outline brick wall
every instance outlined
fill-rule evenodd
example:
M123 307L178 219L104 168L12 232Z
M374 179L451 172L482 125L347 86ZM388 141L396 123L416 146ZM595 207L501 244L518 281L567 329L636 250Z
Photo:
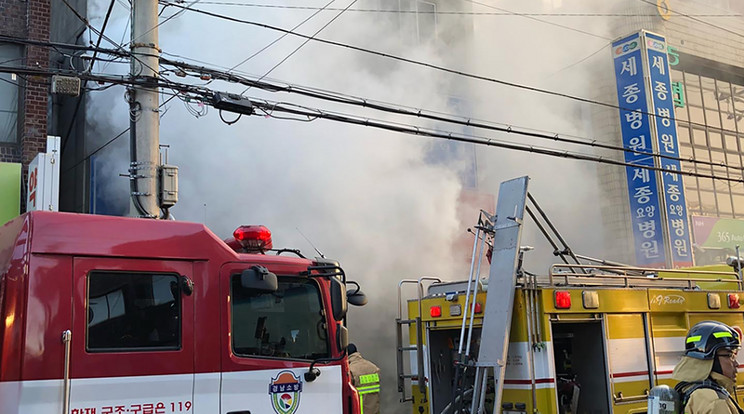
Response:
M26 28L27 2L18 0L0 0L0 34L16 37L25 37L27 34Z
M23 162L23 178L25 183L29 163L38 153L46 150L47 123L49 96L49 77L27 77L22 94L22 99L18 117L20 141L16 144L0 145L0 161L9 162ZM17 38L49 41L51 0L0 0L0 34ZM25 51L25 58L23 62L25 66L44 69L49 68L49 53L48 48L36 46L26 46Z

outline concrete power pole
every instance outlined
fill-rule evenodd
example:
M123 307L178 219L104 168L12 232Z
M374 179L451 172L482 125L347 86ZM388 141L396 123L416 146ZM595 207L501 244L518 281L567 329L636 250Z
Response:
M131 195L130 216L155 218L159 217L158 188L159 142L159 94L157 84L159 62L158 29L158 0L132 0L131 50L132 54L130 72L131 78L141 84L129 89L130 119L130 189Z

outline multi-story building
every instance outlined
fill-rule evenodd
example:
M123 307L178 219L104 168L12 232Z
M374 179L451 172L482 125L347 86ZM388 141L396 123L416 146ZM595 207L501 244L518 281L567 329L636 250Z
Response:
M48 77L41 78L2 73L0 79L0 162L22 163L26 167L39 151L45 151L48 128L49 96ZM51 8L50 0L0 0L0 33L6 40L0 42L0 60L3 66L25 66L44 69L49 67L49 48L24 44L23 40L49 41ZM7 38L16 38L17 42Z
M61 136L63 180L68 188L60 193L64 210L82 211L77 201L85 199L84 192L79 186L87 181L79 174L80 166L64 169L65 164L74 165L73 160L79 158L83 133L85 110L84 102L77 103L84 97L67 98L50 95L50 77L46 75L30 76L17 73L0 73L0 162L22 164L22 183L27 183L28 165L39 152L46 152L47 135ZM27 41L83 44L86 26L70 9L86 16L87 0L69 0L65 2L46 0L0 0L0 66L15 66L47 71L51 68L69 68L70 62L76 56L61 49L55 49L43 44L32 44ZM25 210L25 185L21 185L19 211Z
M621 24L613 28L614 35L619 38L643 29L666 37L676 120L678 146L682 170L705 175L741 180L744 176L742 168L744 145L744 32L740 29L744 20L744 2L721 0L702 3L689 0L676 0L660 2L629 2L624 12L637 17L629 17ZM737 245L744 245L744 183L703 177L684 176L682 180L692 244L690 248L697 264L719 263L728 255L734 254ZM607 248L616 254L616 259L635 264L632 223L626 174L624 167L600 166L598 169L604 194L602 201ZM595 134L608 143L623 145L620 112L616 109L594 107L592 118ZM594 98L616 96L615 80L609 55L602 56L600 81Z

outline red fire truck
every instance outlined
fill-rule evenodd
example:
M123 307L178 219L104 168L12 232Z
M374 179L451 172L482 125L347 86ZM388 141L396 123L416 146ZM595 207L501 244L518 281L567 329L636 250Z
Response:
M202 224L64 213L30 212L0 227L0 414L170 414L177 413L268 414L322 413L356 414L360 411L357 393L352 385L345 350L349 338L344 323L347 304L346 277L337 263L324 259L309 260L295 250L271 250L271 234L264 226L240 226L232 238L222 241ZM358 292L347 299L357 305L365 300Z

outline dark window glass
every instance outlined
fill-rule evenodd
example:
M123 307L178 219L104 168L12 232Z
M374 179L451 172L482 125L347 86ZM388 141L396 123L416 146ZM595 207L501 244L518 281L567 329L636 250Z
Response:
M176 349L180 347L180 299L179 276L171 274L156 274L113 272L93 272L89 276L87 315L88 319L87 350L128 350Z
M0 144L17 143L18 139L18 115L21 79L17 74L11 73L0 73ZM23 51L22 47L17 45L5 43L0 43L0 65L14 67L23 67Z
M234 353L238 355L301 359L315 359L329 356L327 331L319 289L314 281L305 279L280 277L277 291L272 293L261 293L241 287L240 275L233 275L231 283L232 291L232 337Z

